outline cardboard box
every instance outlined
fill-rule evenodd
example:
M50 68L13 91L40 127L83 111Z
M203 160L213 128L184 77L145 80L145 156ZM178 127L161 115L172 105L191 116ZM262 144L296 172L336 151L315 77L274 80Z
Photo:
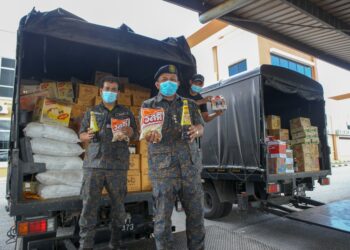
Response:
M78 98L76 101L77 104L89 107L94 106L95 100L95 98L88 100L90 99L82 99Z
M317 144L301 144L293 146L293 153L295 158L297 158L301 157L306 154L309 154L315 157L319 157L319 148Z
M127 106L131 106L131 94L127 93L119 93L118 96L118 104Z
M69 125L71 110L72 108L70 104L45 97L46 98L40 98L37 102L33 115L33 121L37 121L43 123L55 125L60 125L68 127Z
M268 116L267 117L267 129L281 129L281 120L279 116L274 115L270 115Z
M291 140L291 144L292 146L300 144L319 144L320 142L318 137L313 137L309 138L301 138L293 140Z
M35 106L37 102L40 97L47 97L49 96L49 92L47 91L43 91L35 93L32 94L24 95L20 97L20 108L21 110L32 111L35 109Z
M85 100L94 102L94 99L97 95L98 97L99 89L98 87L93 85L83 84L80 83L78 87L78 98L81 100Z
M318 137L318 127L312 126L308 127L302 127L298 129L293 130L292 137L294 139L307 138L314 137Z
M268 131L268 135L273 136L274 136L276 140L288 141L289 139L289 130L287 129L269 129Z
M319 159L318 157L315 157L311 155L304 155L303 157L297 158L296 159L296 166L297 172L311 172L318 171L320 170Z
M268 158L268 163L269 173L272 174L281 174L286 173L286 169L285 158Z
M40 86L40 84L30 85L25 85L22 83L21 82L20 89L20 96L25 95L36 93L41 91Z
M148 174L149 168L148 155L141 155L141 173L144 174Z
M94 77L95 83L95 85L98 86L99 84L100 79L101 79L106 76L114 76L112 75L114 74L105 72L97 71L95 73L95 79Z
M291 149L286 149L286 158L293 158L293 150Z
M135 118L135 119L139 119L138 118L140 111L140 107L136 106L131 106L130 109L133 114L134 114Z
M74 94L72 84L71 82L58 82L57 85L57 97L62 100L66 100L67 101L72 102L74 98Z
M48 91L49 95L47 96L50 98L59 98L57 86L56 82L44 82L40 84L40 91Z
M98 96L95 97L94 105L100 105L98 104L102 103L102 97Z
M87 106L78 104L72 104L71 116L69 116L73 119L79 119L83 117L88 108Z
M141 181L142 186L141 189L144 193L146 191L150 191L152 190L152 186L151 181L148 174L142 174Z
M288 164L286 161L286 166L285 164L286 167L286 171L285 169L286 173L294 173L294 164Z
M140 171L130 170L128 171L127 180L127 191L130 192L137 192L141 191L141 176Z
M290 121L290 128L292 133L293 133L297 130L301 128L306 128L311 126L311 123L309 118L299 117L291 120Z
M148 155L148 144L146 140L143 140L139 141L136 143L137 153L143 155Z
M140 107L144 101L148 99L149 98L145 97L141 92L141 94L137 92L133 92L132 95L132 105L134 106L138 106Z
M23 184L23 192L28 192L34 194L38 193L37 192L38 182L34 181L24 181Z
M287 150L286 142L282 141L270 141L266 144L268 144L268 153L271 154L286 154L286 148Z
M140 171L141 169L140 164L141 166L140 161L140 155L138 154L130 154L129 163L129 170L133 170Z

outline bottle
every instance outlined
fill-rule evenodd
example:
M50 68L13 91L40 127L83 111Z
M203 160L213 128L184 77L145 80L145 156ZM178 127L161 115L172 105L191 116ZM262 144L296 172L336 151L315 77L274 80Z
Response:
M191 123L191 119L188 104L188 100L183 100L182 113L181 121L182 133L181 138L182 136L182 140L189 141L190 141L190 136L188 133L189 129L192 124Z
M95 113L92 111L90 111L90 128L94 133L94 137L92 139L93 142L98 142L98 136L99 128L97 122Z

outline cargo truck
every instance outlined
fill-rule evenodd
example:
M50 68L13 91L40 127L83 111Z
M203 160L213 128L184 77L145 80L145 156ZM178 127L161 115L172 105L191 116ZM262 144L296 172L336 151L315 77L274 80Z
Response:
M150 89L154 86L154 74L159 67L166 64L175 64L182 73L180 77L181 81L186 82L195 71L195 61L184 38L171 38L161 41L136 34L124 24L118 29L98 25L90 23L62 9L42 13L34 10L21 19L18 31L16 63L16 76L14 88L13 111L10 141L9 162L6 191L8 203L7 209L10 215L14 217L17 249L75 249L78 245L78 222L82 204L80 196L42 200L27 200L23 195L23 182L32 180L36 174L45 171L45 164L39 163L34 163L30 144L23 134L23 129L31 120L31 113L20 109L20 91L22 84L28 84L49 79L53 81L67 81L73 77L83 82L94 84L94 76L96 71L107 72L119 77L128 77L129 81ZM141 238L150 237L153 231L153 208L152 191L128 193L125 203L126 211L130 215L123 229L123 236L125 240L133 240ZM110 206L108 196L104 196L101 200L97 233L95 243L108 241L109 235L108 231L109 213Z

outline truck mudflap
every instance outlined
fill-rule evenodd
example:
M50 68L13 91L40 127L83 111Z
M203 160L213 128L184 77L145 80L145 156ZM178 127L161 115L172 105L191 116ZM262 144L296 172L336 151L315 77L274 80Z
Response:
M298 212L294 212L287 215L286 216L291 219L300 221L332 229L348 233L350 233L350 199L343 200L337 201L308 209Z

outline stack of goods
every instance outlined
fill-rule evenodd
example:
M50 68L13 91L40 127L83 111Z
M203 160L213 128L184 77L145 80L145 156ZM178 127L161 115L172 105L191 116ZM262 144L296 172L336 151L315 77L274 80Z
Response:
M268 147L268 165L270 174L279 174L292 173L294 172L293 159L293 154L292 150L288 148L287 144L289 141L289 129L281 129L281 118L275 115L271 115L266 118L269 140L267 141Z
M32 122L27 125L24 130L25 136L31 138L31 147L32 149L34 162L39 163L45 163L46 171L42 173L37 174L36 178L39 183L37 187L37 194L45 199L73 196L79 195L82 183L82 171L83 161L79 156L85 151L78 145L79 140L76 133L72 130L63 126L57 125L51 125Z
M318 171L320 170L319 159L319 150L318 143L319 145L318 128L311 125L310 119L308 118L299 117L291 120L290 125L292 137L292 141L291 142L293 150L296 163L296 172L307 172Z

